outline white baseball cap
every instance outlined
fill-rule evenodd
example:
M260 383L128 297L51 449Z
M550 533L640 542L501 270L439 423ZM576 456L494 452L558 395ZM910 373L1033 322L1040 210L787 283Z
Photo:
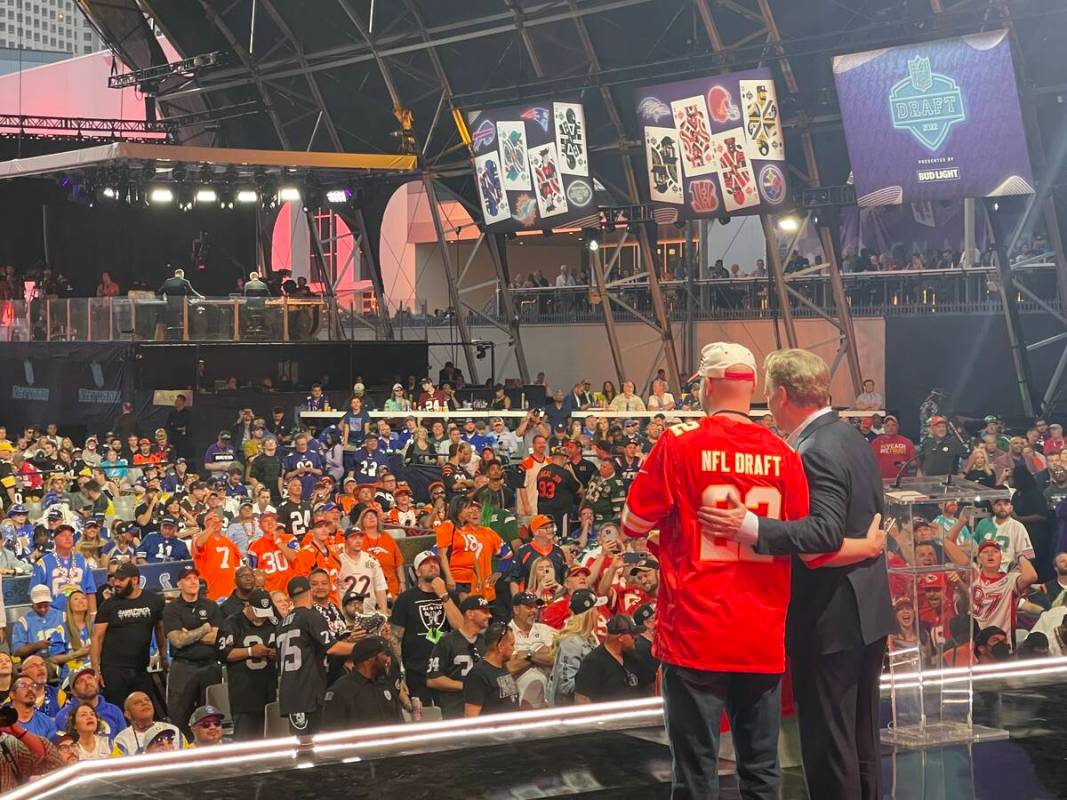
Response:
M35 604L47 602L52 602L52 597L48 587L42 584L38 584L31 589L30 594L30 598L31 604Z
M751 371L754 375L757 369L754 356L750 350L743 346L732 342L715 342L707 345L702 349L699 370L689 379L692 381L699 377L707 377L716 378L731 377L727 374L730 367L739 367L745 372Z
M421 564L428 559L435 559L439 561L438 555L432 551L427 550L421 552L414 557L413 562L413 568L417 571Z

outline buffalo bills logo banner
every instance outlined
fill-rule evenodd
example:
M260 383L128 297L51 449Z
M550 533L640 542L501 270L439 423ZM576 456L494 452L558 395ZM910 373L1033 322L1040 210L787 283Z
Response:
M964 198L1032 194L1034 185L1007 31L1000 30L945 40L837 56L832 64L858 202L862 206L895 205Z
M595 196L601 188L590 172L586 119L583 106L577 102L545 100L517 106L469 112L465 116L479 198L486 230L496 233L595 223L599 216ZM706 146L709 159L713 158L709 134Z
M634 102L644 148L650 201L673 210L677 219L739 214L771 213L782 210L789 196L784 139L776 88L770 70L759 69L641 88L635 92Z

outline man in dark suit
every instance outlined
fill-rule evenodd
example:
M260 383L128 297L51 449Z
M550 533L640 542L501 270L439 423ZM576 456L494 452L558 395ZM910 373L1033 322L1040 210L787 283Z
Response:
M271 291L269 285L262 280L258 272L250 273L247 281L244 285L243 292L243 297L256 298L267 298L271 296Z
M791 432L787 440L800 454L809 483L810 515L801 521L787 522L756 516L736 503L729 509L702 507L699 514L705 534L747 543L759 554L794 556L792 594L786 630L787 650L790 654L806 782L811 800L880 800L882 795L878 723L879 683L887 636L894 625L884 554L848 566L818 568L818 560L803 564L796 555L835 552L845 538L865 538L874 515L883 510L883 486L876 460L866 439L852 426L840 419L830 406L829 371L824 361L810 352L795 349L772 353L764 362L768 404L780 429Z

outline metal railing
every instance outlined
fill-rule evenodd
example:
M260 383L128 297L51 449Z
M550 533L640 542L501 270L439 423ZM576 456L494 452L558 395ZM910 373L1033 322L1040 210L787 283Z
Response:
M331 337L332 326L328 323L335 313L335 298L249 298L239 297L173 298L167 299L149 295L109 298L38 298L27 301L0 301L0 341L306 341Z

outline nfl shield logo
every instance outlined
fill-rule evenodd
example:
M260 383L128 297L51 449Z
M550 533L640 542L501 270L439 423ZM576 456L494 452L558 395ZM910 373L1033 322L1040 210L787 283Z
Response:
M910 132L924 147L935 153L946 140L952 128L957 124L966 120L963 94L956 81L950 77L933 72L929 57L917 57L908 61L908 77L897 82L890 91L890 109L893 128Z

